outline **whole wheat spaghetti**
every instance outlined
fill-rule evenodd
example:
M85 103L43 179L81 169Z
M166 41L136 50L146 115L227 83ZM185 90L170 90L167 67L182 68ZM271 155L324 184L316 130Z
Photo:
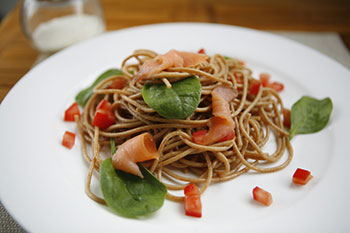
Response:
M105 157L104 148L109 148L111 138L117 146L136 135L147 132L153 135L160 155L159 159L144 164L167 186L168 191L167 198L176 201L182 201L183 197L174 194L173 190L182 190L190 182L197 184L202 194L212 183L229 181L251 170L264 173L277 171L287 166L292 159L293 151L288 139L289 133L283 129L282 115L283 103L277 92L271 88L261 87L256 95L249 94L249 87L254 80L251 70L241 64L239 60L218 55L210 56L207 61L193 68L176 67L165 70L139 82L135 82L135 75L145 60L155 58L157 53L146 50L137 50L123 61L122 66L123 75L114 76L103 81L95 87L94 93L85 106L81 118L76 117L78 129L82 144L84 157L90 165L86 183L86 191L89 197L102 204L104 200L91 192L90 185L94 171L98 172L100 165ZM142 97L141 90L145 82L162 82L170 88L172 82L194 75L199 79L202 87L200 104L192 115L184 119L167 119L162 117L145 103ZM231 140L216 143L204 146L193 142L192 133L207 127L209 120L212 115L211 98L211 91L220 84L236 89L238 93L237 97L230 103L231 116L235 125L235 137ZM104 131L92 125L96 107L102 98L108 100L112 105L117 122ZM107 88L112 81L120 77L127 81L127 85L121 90ZM269 153L264 150L264 145L271 141L275 142L274 151ZM91 145L91 154L88 146Z

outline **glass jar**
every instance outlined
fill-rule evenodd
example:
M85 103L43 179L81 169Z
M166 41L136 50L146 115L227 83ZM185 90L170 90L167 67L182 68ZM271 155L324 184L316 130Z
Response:
M105 31L105 27L102 7L101 6L98 0L22 0L21 19L22 29L31 42L34 48L43 54L52 54L75 43L97 35L102 33Z

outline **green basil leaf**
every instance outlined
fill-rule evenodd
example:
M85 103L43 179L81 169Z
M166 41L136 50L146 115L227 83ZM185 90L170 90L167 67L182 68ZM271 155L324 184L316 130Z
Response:
M154 109L158 114L166 118L173 119L183 119L191 115L195 110L199 104L201 95L201 86L200 82L197 77L191 75L191 77L172 83L172 87L168 88L163 84L146 84L143 86L142 93L143 98L147 105Z
M308 96L304 96L299 100L292 106L291 113L291 119L290 140L296 134L305 134L317 132L323 129L327 124L329 120L332 111L333 105L331 99L327 98L320 100Z
M127 217L133 217L144 216L158 210L163 204L166 196L167 190L164 184L162 183L145 168L141 165L139 165L144 178L133 175L114 168L112 163L112 159L108 158L103 161L100 168L100 179L102 194L108 206L118 214Z
M103 73L94 81L92 85L82 90L76 95L75 99L80 106L84 106L92 95L93 93L93 89L97 84L106 79L113 76L117 75L121 75L122 73L123 72L118 69L110 69Z

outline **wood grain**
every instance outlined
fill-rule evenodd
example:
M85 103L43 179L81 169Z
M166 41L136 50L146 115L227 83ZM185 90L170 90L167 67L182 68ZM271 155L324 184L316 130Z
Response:
M350 1L346 0L277 0L156 0L100 0L104 13L107 30L115 30L128 27L147 24L169 22L204 22L219 23L235 25L263 30L287 30L291 31L338 32L349 50L350 48ZM19 17L20 5L13 9L0 24L0 102L17 81L33 66L39 54L31 46L21 29Z

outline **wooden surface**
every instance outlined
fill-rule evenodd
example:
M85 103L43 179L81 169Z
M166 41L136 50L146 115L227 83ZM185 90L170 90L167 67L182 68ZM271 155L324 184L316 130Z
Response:
M242 26L262 30L278 30L322 32L338 32L349 50L350 46L350 0L344 0L263 0L150 0L100 0L104 11L107 30L114 30L132 26L155 23L170 22L207 22L228 24ZM19 5L5 17L0 26L0 102L17 81L32 67L39 55L30 45L20 28L19 15L20 8Z

